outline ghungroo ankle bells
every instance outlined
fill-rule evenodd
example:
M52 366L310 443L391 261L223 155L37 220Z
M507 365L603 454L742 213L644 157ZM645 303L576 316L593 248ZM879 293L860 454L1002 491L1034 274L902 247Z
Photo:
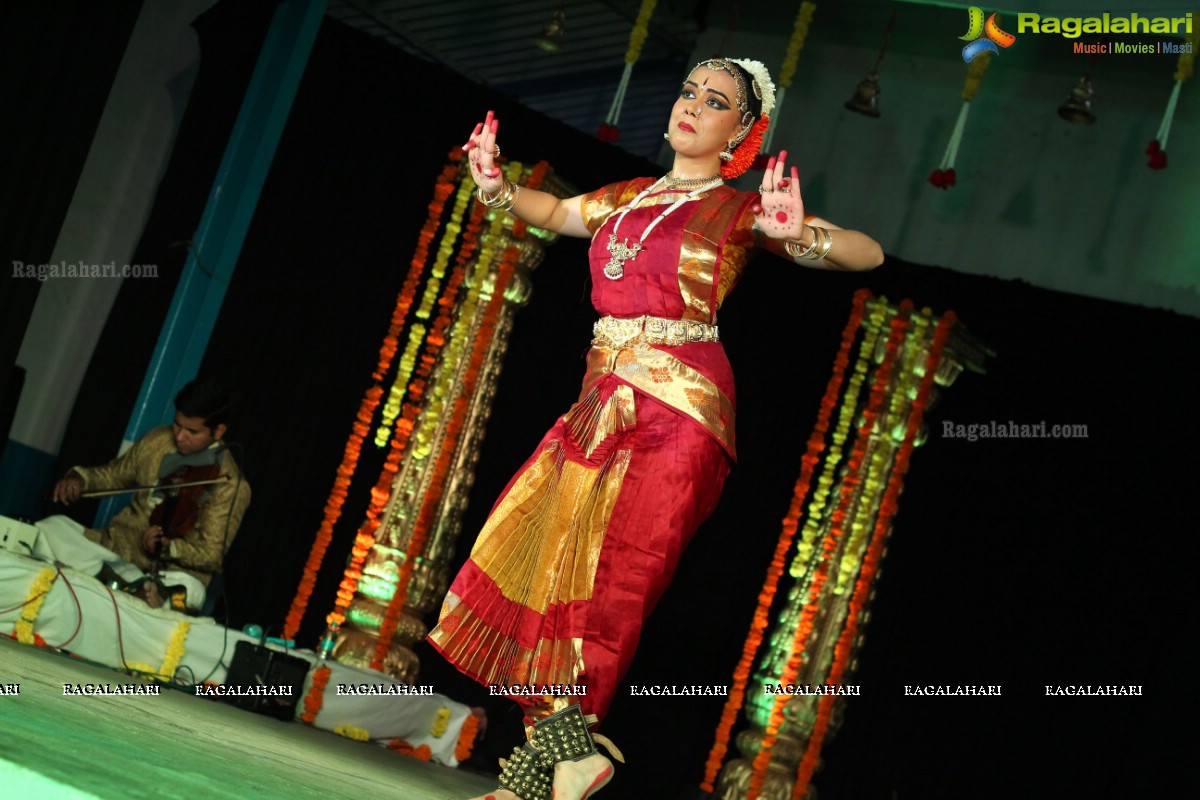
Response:
M596 743L602 744L615 761L624 763L624 756L605 736L588 732L588 726L596 721L594 716L585 716L580 706L575 704L537 721L529 731L529 741L514 750L513 755L505 762L501 761L503 769L499 782L501 787L517 794L524 800L551 800L553 792L554 765L564 761L577 761L597 753Z
M541 754L528 742L514 750L513 754L503 765L498 784L503 788L513 792L524 800L551 800L552 796L553 764L547 769Z
M587 723L579 705L574 705L538 721L534 726L530 742L541 755L544 764L552 769L554 764L561 761L578 760L598 752L587 728Z

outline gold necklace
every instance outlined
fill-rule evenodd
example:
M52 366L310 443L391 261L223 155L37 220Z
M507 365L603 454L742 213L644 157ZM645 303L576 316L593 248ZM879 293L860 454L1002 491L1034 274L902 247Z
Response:
M625 263L635 258L639 252L643 251L646 238L655 227L670 214L682 205L694 199L700 194L723 183L719 176L707 179L705 183L695 188L688 194L678 199L651 222L643 232L638 241L630 246L628 238L618 243L617 238L620 225L627 213L640 201L666 180L666 175L638 195L628 204L616 213L617 219L609 238L607 249L611 257L603 269L603 274L611 280L620 280L623 276Z
M673 173L669 173L664 177L667 187L674 189L678 189L689 190L708 185L710 183L721 180L721 174L716 174L708 177L687 179L674 177Z

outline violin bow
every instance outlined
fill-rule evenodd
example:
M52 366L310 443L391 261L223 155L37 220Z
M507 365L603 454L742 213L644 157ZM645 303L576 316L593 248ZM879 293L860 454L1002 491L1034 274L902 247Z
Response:
M218 478L171 484L138 486L120 489L90 491L79 494L80 499L104 497L141 491L149 491L164 490L216 484L230 480L230 476L222 476Z

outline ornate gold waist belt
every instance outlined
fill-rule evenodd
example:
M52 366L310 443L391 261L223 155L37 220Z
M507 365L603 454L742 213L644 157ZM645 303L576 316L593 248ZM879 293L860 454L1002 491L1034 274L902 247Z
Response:
M641 343L672 346L698 342L719 342L718 326L690 320L675 320L645 315L640 317L624 319L606 316L599 319L594 325L593 345L617 349L621 349L636 343Z

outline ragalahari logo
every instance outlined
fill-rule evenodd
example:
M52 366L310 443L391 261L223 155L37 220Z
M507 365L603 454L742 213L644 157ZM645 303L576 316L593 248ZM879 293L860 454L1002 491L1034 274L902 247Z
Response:
M969 31L959 39L970 42L963 48L962 54L965 62L969 63L984 52L998 53L1000 48L1009 48L1015 41L1016 37L1000 29L995 12L989 16L985 24L983 11L978 7L971 6L969 10Z

